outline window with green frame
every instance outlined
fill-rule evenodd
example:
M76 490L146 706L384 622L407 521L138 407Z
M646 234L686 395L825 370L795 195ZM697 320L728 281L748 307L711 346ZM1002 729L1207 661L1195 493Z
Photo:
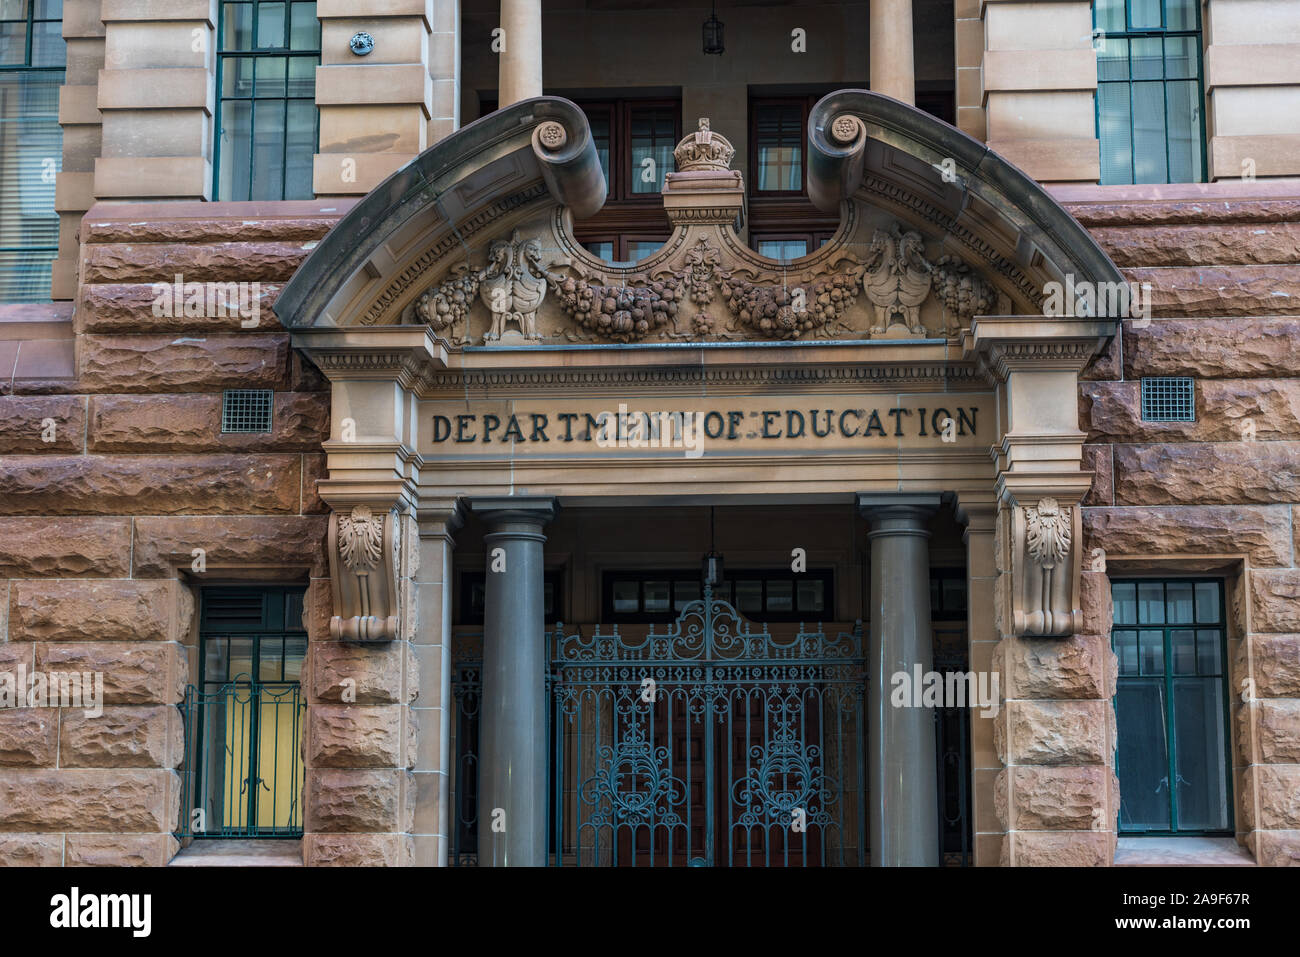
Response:
M1102 184L1183 183L1205 180L1205 156L1199 0L1095 0L1094 41L1098 61L1097 118Z
M1115 703L1117 729L1116 767L1120 785L1119 832L1133 834L1230 834L1233 824L1229 771L1231 767L1226 658L1226 629L1222 581L1213 579L1139 579L1112 581L1114 617L1112 645L1120 666Z
M49 301L50 297L51 266L58 249L59 219L54 207L56 179L62 163L62 131L58 121L59 90L64 80L66 53L62 32L62 0L0 0L0 303Z
M315 2L244 0L220 3L214 200L263 200L312 199L313 158L318 144L319 120L315 99L315 71L320 61L320 27Z

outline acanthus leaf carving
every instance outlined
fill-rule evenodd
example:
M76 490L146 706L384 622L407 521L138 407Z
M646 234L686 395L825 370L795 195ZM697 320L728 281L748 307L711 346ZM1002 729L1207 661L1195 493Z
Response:
M1022 636L1066 636L1074 633L1081 625L1082 616L1079 607L1079 578L1082 570L1079 544L1081 519L1078 507L1060 504L1055 498L1044 496L1033 506L1014 506L1013 525L1014 544L1013 573L1014 602L1013 615L1013 633Z
M334 511L330 517L328 545L335 613L330 622L330 633L333 640L354 641L384 641L397 639L399 616L397 593L397 531L395 514L388 510L377 510L359 503L346 511Z

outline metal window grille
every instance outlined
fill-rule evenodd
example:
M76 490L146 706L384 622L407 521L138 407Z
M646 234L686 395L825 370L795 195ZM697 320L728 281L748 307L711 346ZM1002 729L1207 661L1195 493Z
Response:
M273 392L269 390L228 390L223 393L222 433L265 433L271 431L272 421L272 406Z
M1154 377L1141 379L1142 420L1147 421L1164 421L1187 422L1195 421L1193 380L1189 377Z

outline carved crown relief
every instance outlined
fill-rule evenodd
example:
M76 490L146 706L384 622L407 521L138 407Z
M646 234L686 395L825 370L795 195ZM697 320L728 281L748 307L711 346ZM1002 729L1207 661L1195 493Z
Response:
M491 239L481 261L472 253L419 296L404 314L404 321L428 324L454 344L526 343L544 340L625 343L642 341L829 338L870 339L956 338L977 314L1011 313L1010 299L968 264L954 255L926 253L940 243L876 211L863 215L852 209L836 237L812 255L784 262L764 258L743 245L734 229L746 201L740 172L729 169L736 150L704 120L675 148L676 171L667 174L663 203L677 231L661 250L638 264L611 264L595 258L574 240L565 215L527 214L516 220L510 238Z

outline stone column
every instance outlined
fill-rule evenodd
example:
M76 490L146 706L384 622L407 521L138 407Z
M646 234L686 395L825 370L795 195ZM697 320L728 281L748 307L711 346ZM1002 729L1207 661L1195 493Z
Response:
M430 39L429 69L432 80L432 99L428 144L433 145L461 127L461 37L461 15L460 0L433 0L433 29Z
M887 95L911 104L915 104L915 80L912 13L911 0L870 0L869 27L869 78L871 91Z
M546 792L547 762L543 573L543 526L553 518L559 505L551 498L503 497L474 500L470 508L485 519L490 531L484 538L487 555L480 725L479 788L479 866L543 866L546 862L547 840Z
M543 89L542 66L542 13L540 0L501 0L501 27L505 46L500 52L498 108L502 108L525 99L542 95Z
M932 670L932 636L929 607L929 565L927 520L941 502L939 494L859 494L858 508L870 524L870 639L868 703L868 747L871 861L874 866L936 866L940 863L934 711L913 700L911 707L895 707L890 702L894 675L902 672L911 682L918 666L922 676Z

